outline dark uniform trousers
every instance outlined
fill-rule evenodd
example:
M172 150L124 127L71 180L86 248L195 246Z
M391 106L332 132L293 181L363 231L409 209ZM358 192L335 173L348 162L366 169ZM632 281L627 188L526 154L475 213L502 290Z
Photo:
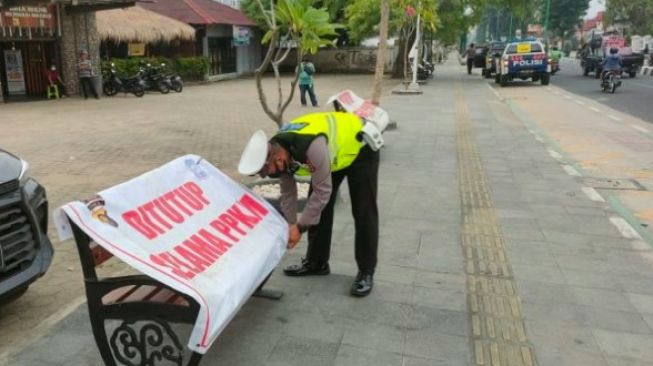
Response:
M332 192L329 202L322 211L319 223L308 228L308 247L306 259L311 262L324 263L329 261L334 213L334 207L339 187L346 176L348 182L355 228L355 258L360 272L373 273L377 263L378 240L379 234L379 218L377 204L378 176L380 153L376 152L365 146L351 165L345 169L332 173Z

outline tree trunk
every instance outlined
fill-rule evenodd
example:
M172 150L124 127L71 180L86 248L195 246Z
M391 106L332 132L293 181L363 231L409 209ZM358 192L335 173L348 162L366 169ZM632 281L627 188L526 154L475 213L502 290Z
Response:
M400 34L402 35L398 41L398 50L393 69L392 78L404 78L404 69L406 48L407 46L409 50L414 40L415 34L414 29L411 29L409 34L403 27L408 27L412 26L408 24L403 26ZM406 32L409 35L405 35Z
M388 28L389 20L389 0L381 0L381 18L379 34L379 43L378 47L374 82L373 86L372 103L376 105L380 104L381 93L382 89L382 82L384 74L384 66L386 57Z

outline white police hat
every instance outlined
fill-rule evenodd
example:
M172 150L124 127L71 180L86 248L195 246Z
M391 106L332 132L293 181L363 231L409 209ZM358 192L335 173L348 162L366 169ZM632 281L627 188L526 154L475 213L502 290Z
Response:
M246 146L241 156L238 168L238 172L243 175L254 175L260 172L266 162L268 154L268 140L263 130L257 130L252 136Z

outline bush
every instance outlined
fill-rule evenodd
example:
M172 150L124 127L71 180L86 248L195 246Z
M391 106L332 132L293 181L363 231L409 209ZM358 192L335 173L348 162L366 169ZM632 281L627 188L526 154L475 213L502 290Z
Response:
M172 64L174 68L176 73L180 74L184 79L195 80L203 80L208 73L209 69L209 61L206 57L200 56L202 57L193 57L181 58L175 59Z
M105 78L110 69L111 63L114 63L118 75L127 77L134 76L139 70L139 66L141 62L148 63L154 66L160 67L161 63L166 65L162 70L166 73L174 73L179 74L184 80L204 80L205 76L208 72L209 68L209 60L205 57L202 56L198 57L192 57L180 58L172 60L167 58L161 57L138 58L118 59L111 59L107 61L102 61L102 73Z

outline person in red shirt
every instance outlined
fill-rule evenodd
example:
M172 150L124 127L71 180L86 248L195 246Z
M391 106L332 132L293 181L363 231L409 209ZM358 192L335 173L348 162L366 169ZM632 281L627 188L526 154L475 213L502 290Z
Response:
M67 96L64 84L55 65L52 64L49 69L45 69L45 77L47 82L49 86L57 86L59 91L59 95L63 96Z

